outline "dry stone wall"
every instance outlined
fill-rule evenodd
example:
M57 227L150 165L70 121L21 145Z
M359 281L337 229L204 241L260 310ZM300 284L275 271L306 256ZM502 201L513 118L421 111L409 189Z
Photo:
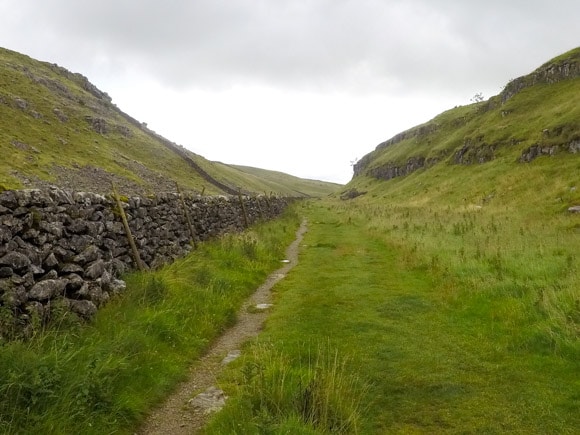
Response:
M54 301L82 317L89 318L112 296L123 291L126 285L120 278L123 273L136 267L116 202L111 198L96 194L51 188L44 190L3 191L0 195L0 310L13 313L14 321L25 328L32 317L48 318ZM290 199L275 197L220 197L183 196L183 202L177 194L169 193L150 198L132 197L121 202L140 256L146 268L154 268L188 253L192 248L192 229L195 234L195 241L201 241L228 232L238 231L259 219L274 218L282 212ZM193 228L188 225L183 204L185 204Z

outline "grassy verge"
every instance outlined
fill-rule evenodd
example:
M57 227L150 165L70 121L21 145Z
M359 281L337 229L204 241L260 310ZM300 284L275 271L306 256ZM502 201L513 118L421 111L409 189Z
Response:
M353 202L321 202L305 210L311 222L298 266L276 288L275 308L263 334L228 371L221 384L233 398L207 428L206 433L520 433L575 433L580 425L580 343L578 339L578 289L574 279L578 268L576 227L566 233L567 246L559 233L571 224L554 207L507 209L505 201L487 208L455 207L430 193L392 202L381 199L377 197ZM312 384L319 386L326 400L312 400ZM310 418L312 405L331 417ZM502 192L499 185L495 195L523 195ZM324 365L316 362L330 358L336 362ZM525 222L529 222L522 235L518 228ZM417 179L407 182L417 189ZM459 178L455 188L464 185ZM530 200L525 194L519 201Z
M237 307L265 278L269 272L277 267L286 247L293 238L299 219L289 211L282 219L257 226L243 234L226 236L218 240L202 244L193 254L156 272L129 275L127 292L101 310L90 325L79 325L66 316L55 330L40 332L31 341L6 343L0 345L0 432L8 434L23 433L59 434L66 433L100 434L109 433L131 433L149 408L162 399L185 375L191 363L223 329L234 322Z

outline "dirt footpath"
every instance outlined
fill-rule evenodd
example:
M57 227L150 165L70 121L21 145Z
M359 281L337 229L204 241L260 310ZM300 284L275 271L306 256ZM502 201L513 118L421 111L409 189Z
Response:
M219 408L224 399L221 391L213 388L216 384L216 378L228 360L234 359L239 353L239 349L244 342L258 335L267 316L270 299L271 288L287 274L297 263L299 247L304 234L307 230L307 224L304 220L296 233L296 238L287 249L284 266L272 273L250 298L245 302L238 313L238 322L219 337L207 353L192 367L187 381L178 386L175 392L158 408L153 411L139 431L140 435L163 434L179 435L195 433L201 429L209 417L213 408ZM201 392L207 392L191 401L194 395ZM258 309L248 309L257 305Z

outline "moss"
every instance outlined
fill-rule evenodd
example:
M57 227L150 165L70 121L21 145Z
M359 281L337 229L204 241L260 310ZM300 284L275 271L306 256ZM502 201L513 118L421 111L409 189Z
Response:
M37 229L39 229L41 221L42 221L42 216L40 212L39 212L37 208L33 207L31 210L32 220L32 228Z

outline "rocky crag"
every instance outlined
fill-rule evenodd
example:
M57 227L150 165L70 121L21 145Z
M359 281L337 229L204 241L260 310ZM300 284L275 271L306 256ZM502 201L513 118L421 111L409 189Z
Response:
M529 74L509 81L500 94L485 101L475 103L469 111L457 107L422 125L417 126L396 135L380 144L371 152L360 159L354 166L354 177L367 176L377 179L385 180L408 175L420 169L428 168L442 162L460 165L482 164L495 159L498 151L528 142L528 146L523 146L517 160L521 163L527 163L540 156L552 156L558 153L577 154L580 150L580 131L577 122L562 122L551 128L543 127L536 131L530 130L525 126L519 129L510 124L514 111L520 115L530 109L526 102L508 107L510 101L523 92L564 82L571 82L580 78L580 47L546 63ZM399 153L399 157L391 159L384 158L391 149L402 146L408 148L409 152ZM578 93L571 86L568 90L570 99L575 99ZM495 121L490 125L488 120L484 120L490 113L497 114ZM506 132L503 136L494 137L493 130ZM536 103L549 105L549 101L539 98ZM547 116L545 124L553 124L552 119ZM562 116L555 108L553 114ZM483 127L484 121L489 123ZM531 138L538 138L532 142Z
M124 272L135 268L136 264L116 201L103 195L52 188L36 190L3 191L0 195L0 338L31 334L34 321L48 322L54 309L66 309L83 318L89 318L114 295L122 292L126 285L120 278ZM134 243L145 268L154 268L188 253L192 248L192 244L228 232L239 231L257 220L277 217L291 200L278 197L215 197L185 196L169 193L147 198L141 197L125 198L121 203L127 219Z

